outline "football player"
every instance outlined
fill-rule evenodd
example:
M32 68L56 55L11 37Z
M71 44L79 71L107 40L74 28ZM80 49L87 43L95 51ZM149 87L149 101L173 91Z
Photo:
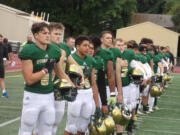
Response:
M50 42L53 44L58 46L59 47L62 54L60 58L60 63L62 68L66 73L67 65L74 64L78 66L82 76L83 76L82 70L81 69L76 62L72 57L70 54L71 53L70 50L69 46L63 43L61 43L61 39L63 30L64 30L64 26L60 23L56 23L52 22L49 26L50 32ZM62 95L59 95L57 90L54 89L55 103L55 111L56 113L55 118L55 122L53 126L52 133L52 135L55 135L57 130L57 127L61 121L64 115L65 105L65 100L62 99ZM58 78L59 77L55 76L54 80L55 82ZM83 83L84 82L80 83L83 84ZM37 132L36 130L35 132Z
M49 25L43 22L39 23L33 23L31 30L35 39L35 43L26 45L23 47L19 54L19 58L21 59L22 63L22 72L24 77L25 83L26 81L23 102L23 106L21 120L21 124L19 130L19 135L31 135L32 131L35 126L37 120L39 120L39 126L38 135L52 135L52 127L55 121L54 95L53 90L52 74L52 70L54 70L60 79L64 78L70 82L73 87L75 87L74 85L61 68L61 63L60 65L59 59L61 55L59 48L52 44L49 44L50 42Z
M127 46L122 39L116 39L114 42L114 47L118 48L119 50L120 48L121 54L121 60L122 58L121 67L121 72L122 88L123 100L123 104L125 104L132 113L133 108L134 110L136 106L133 105L132 96L136 96L131 94L133 93L132 92L133 88L130 84L130 80L129 73L131 68L130 65L131 61L135 58L135 55L133 51L128 49L126 49L126 45ZM133 134L132 126L133 122L133 120L132 119L127 127L128 134ZM118 134L122 134L122 129L123 131L122 126L119 125L117 128L121 133Z
M113 47L113 36L111 32L109 31L102 31L100 35L101 44L101 48L98 49L101 51L101 49L105 50L109 52L109 54L107 54L107 56L104 55L100 57L111 57L112 59L112 61L108 61L108 64L107 62L104 64L107 64L106 73L107 71L107 77L106 77L108 84L108 86L106 86L107 94L108 105L109 104L114 104L116 101L116 94L117 96L117 101L120 103L122 103L122 88L120 70L121 70L118 64L116 63L120 63L121 53L119 49ZM115 87L117 84L118 91L115 91L116 87ZM115 75L116 73L116 77Z
M94 109L95 111L95 115L98 117L100 115L100 111L98 95L98 91L95 78L95 63L96 65L94 58L89 55L86 54L88 54L89 44L89 38L85 36L78 36L75 41L76 51L72 56L76 62L80 65L83 70L84 76L85 77L84 86L82 89L78 90L78 94L76 100L73 102L69 102L68 104L67 121L65 130L64 135L74 134L81 135L85 135L86 130L87 130L91 115L94 114ZM96 110L95 108L96 105Z

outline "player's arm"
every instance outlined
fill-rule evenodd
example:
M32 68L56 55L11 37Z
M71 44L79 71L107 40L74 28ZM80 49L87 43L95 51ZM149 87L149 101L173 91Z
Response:
M61 65L63 65L66 55L66 52L64 50L60 49L61 51L60 64Z
M152 58L150 61L150 66L152 70L153 72L154 70L154 62Z
M107 70L107 75L108 83L110 90L111 93L115 93L115 80L113 68L113 62L112 61L108 61L106 64Z
M120 58L117 58L116 63L116 72L115 70L116 74L116 82L118 90L118 94L117 98L118 102L122 104L123 100L122 95L122 86L121 73L121 68L120 64L121 60Z
M93 96L95 103L96 107L100 107L99 103L98 94L98 89L96 84L95 75L95 70L93 67L91 74L91 82L92 86Z
M46 74L43 70L35 73L33 73L33 67L32 60L22 60L22 71L25 81L27 85L31 85L37 82L42 79L45 75Z
M164 66L162 62L158 62L158 65L160 69L160 74L163 75L164 71Z
M75 87L75 86L72 82L71 80L63 70L61 65L60 60L57 64L56 62L56 65L54 69L55 73L58 77L60 79L65 79L69 82L70 82L73 87Z
M101 102L102 104L101 111L105 114L109 113L108 112L107 99L106 87L105 76L105 72L101 69L99 69L97 73L97 82L98 90L100 97Z

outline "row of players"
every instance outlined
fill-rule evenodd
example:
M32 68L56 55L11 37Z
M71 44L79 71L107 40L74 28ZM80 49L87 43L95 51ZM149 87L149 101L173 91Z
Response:
M132 113L132 117L127 126L128 134L133 134L133 130L134 122L139 102L139 89L142 89L142 98L143 110L146 112L151 111L155 99L149 95L149 91L151 82L152 71L157 72L162 76L164 72L164 64L169 69L168 58L164 58L164 55L166 48L161 48L162 53L157 51L155 47L151 45L145 46L147 45L146 40L139 47L134 41L128 42L128 46L122 39L117 39L113 41L113 37L111 31L103 31L100 36L100 38L94 37L78 36L75 41L76 52L71 55L69 47L65 44L60 42L61 36L64 29L63 25L58 23L52 23L49 25L43 22L33 24L31 30L35 40L34 44L25 44L20 51L19 56L22 62L22 70L25 82L23 104L20 128L19 129L19 135L31 135L33 130L39 135L56 135L57 127L64 115L65 105L65 100L68 100L67 120L64 135L76 134L79 135L84 135L87 130L92 114L97 119L103 116L106 117L109 113L110 109L108 107L117 105L118 107L122 104L127 107L128 111ZM123 131L123 126L117 123L117 127L116 131L117 135L122 135ZM130 74L131 68L138 69L138 78ZM79 69L74 72L76 66ZM150 106L148 109L148 101ZM89 134L93 134L91 130ZM111 134L113 131L107 134Z

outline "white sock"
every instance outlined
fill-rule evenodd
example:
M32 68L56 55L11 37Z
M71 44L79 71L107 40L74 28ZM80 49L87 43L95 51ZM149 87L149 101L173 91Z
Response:
M6 92L5 88L3 91L2 89L2 93L5 93Z

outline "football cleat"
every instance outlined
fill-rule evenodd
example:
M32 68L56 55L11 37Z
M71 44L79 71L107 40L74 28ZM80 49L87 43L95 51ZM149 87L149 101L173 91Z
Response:
M7 98L8 98L8 96L7 92L3 92L3 93L2 97Z

